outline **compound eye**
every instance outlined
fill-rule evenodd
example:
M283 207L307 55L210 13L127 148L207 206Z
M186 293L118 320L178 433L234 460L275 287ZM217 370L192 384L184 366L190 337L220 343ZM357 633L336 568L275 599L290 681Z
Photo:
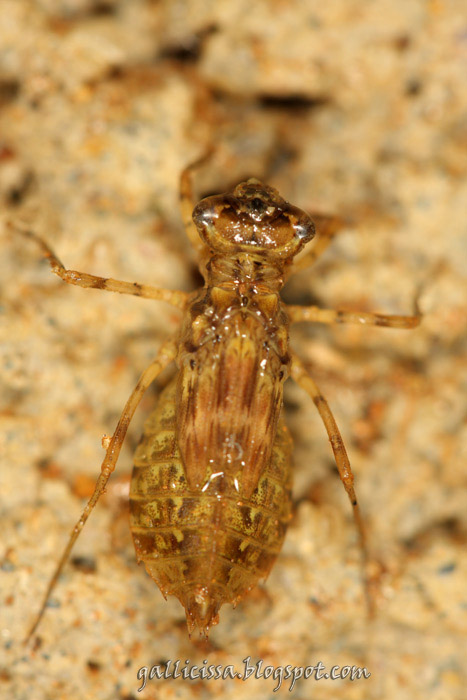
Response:
M304 244L312 240L315 235L315 227L313 221L307 217L308 220L304 221L298 221L294 226L294 230L296 234L299 238Z
M193 211L192 217L196 225L202 228L213 224L216 218L218 218L218 213L215 206L211 201L207 198L197 204Z

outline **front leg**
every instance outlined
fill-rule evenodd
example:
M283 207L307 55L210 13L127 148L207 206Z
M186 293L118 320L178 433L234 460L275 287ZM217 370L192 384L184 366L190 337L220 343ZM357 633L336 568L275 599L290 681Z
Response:
M293 273L305 269L310 266L322 255L332 242L336 234L345 228L347 222L340 217L310 212L310 215L315 225L316 233L316 237L308 250L294 261L292 269Z

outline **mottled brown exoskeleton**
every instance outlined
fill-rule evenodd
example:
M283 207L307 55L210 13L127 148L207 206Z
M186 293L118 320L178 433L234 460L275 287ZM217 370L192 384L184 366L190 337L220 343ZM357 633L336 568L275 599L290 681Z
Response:
M341 222L331 217L316 216L318 235L313 248L293 266L293 259L316 234L311 216L284 201L276 190L252 178L225 194L206 198L193 207L190 166L181 177L182 208L188 236L198 252L204 287L189 294L97 277L66 269L46 244L33 233L22 231L38 242L56 274L69 283L166 301L184 311L179 333L163 344L155 360L143 373L122 414L108 446L94 492L72 532L29 637L37 627L59 575L82 528L113 471L131 418L144 392L166 366L174 362L178 370L159 397L157 407L148 420L136 454L130 495L131 529L138 558L165 595L175 595L185 607L189 633L196 627L206 637L210 627L218 622L221 605L236 602L268 574L282 546L291 513L291 440L282 415L283 384L289 375L311 396L322 418L331 443L339 473L352 505L364 552L365 542L350 467L344 444L328 404L289 345L289 323L294 321L353 322L410 329L419 323L419 316L392 316L285 305L278 294L291 270L310 265L327 246Z

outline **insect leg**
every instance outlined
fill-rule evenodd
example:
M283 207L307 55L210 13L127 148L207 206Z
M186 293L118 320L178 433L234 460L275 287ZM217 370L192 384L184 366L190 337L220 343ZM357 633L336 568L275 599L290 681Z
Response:
M369 559L366 541L366 534L354 487L354 478L344 443L334 417L326 400L298 357L294 352L292 356L291 376L308 394L312 399L322 419L330 441L339 475L352 505L354 519L358 532L363 561L365 590L368 609L371 615L373 611L373 602L366 570Z
M329 246L337 232L345 227L348 222L341 218L336 216L329 216L321 214L315 214L311 213L310 215L315 225L317 234L311 248L305 252L304 256L300 256L294 261L293 268L293 272L304 269L312 265L317 259Z
M10 223L9 226L37 243L40 247L44 256L49 260L52 271L67 283L86 288L100 289L147 298L161 300L184 310L189 295L183 291L162 289L137 283L133 283L95 276L87 273L66 269L62 263L45 241L32 231L24 229Z
M172 339L163 344L156 358L142 374L134 390L130 396L121 415L114 433L111 439L101 466L101 471L97 480L94 491L72 531L65 549L50 581L39 612L25 640L26 644L37 628L45 611L50 596L57 583L58 579L76 541L85 523L100 497L104 491L109 478L114 469L128 428L135 411L145 391L161 372L176 357L177 347Z
M211 156L213 148L210 148L204 155L186 167L182 172L180 182L180 205L186 233L194 249L200 254L205 250L205 246L200 237L192 218L192 214L197 201L194 195L193 189L192 176L193 172L207 160Z
M328 309L323 309L316 306L303 306L285 305L291 322L298 322L302 321L326 323L355 323L365 325L371 325L402 329L411 329L419 325L422 317L416 308L417 314L410 316L396 315L389 315L370 312L357 312Z

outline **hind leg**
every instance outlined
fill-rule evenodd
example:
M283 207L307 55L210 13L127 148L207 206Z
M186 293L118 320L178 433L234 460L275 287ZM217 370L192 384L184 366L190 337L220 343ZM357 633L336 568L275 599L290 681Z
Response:
M312 399L322 419L330 441L339 475L349 498L352 507L355 524L358 532L364 567L364 580L367 605L371 615L373 611L373 602L366 570L369 559L366 538L366 534L357 499L354 486L354 478L345 446L338 427L328 404L315 382L306 370L303 364L296 354L292 354L291 376L308 394Z
M108 445L99 476L96 483L94 492L84 509L79 519L72 530L66 547L51 578L40 609L31 628L24 642L27 643L37 628L44 614L49 598L55 587L59 577L75 543L88 518L104 491L110 476L114 470L128 428L135 411L145 391L167 365L175 359L178 347L172 339L163 344L156 358L142 374L134 390L130 396L123 411L114 433Z

